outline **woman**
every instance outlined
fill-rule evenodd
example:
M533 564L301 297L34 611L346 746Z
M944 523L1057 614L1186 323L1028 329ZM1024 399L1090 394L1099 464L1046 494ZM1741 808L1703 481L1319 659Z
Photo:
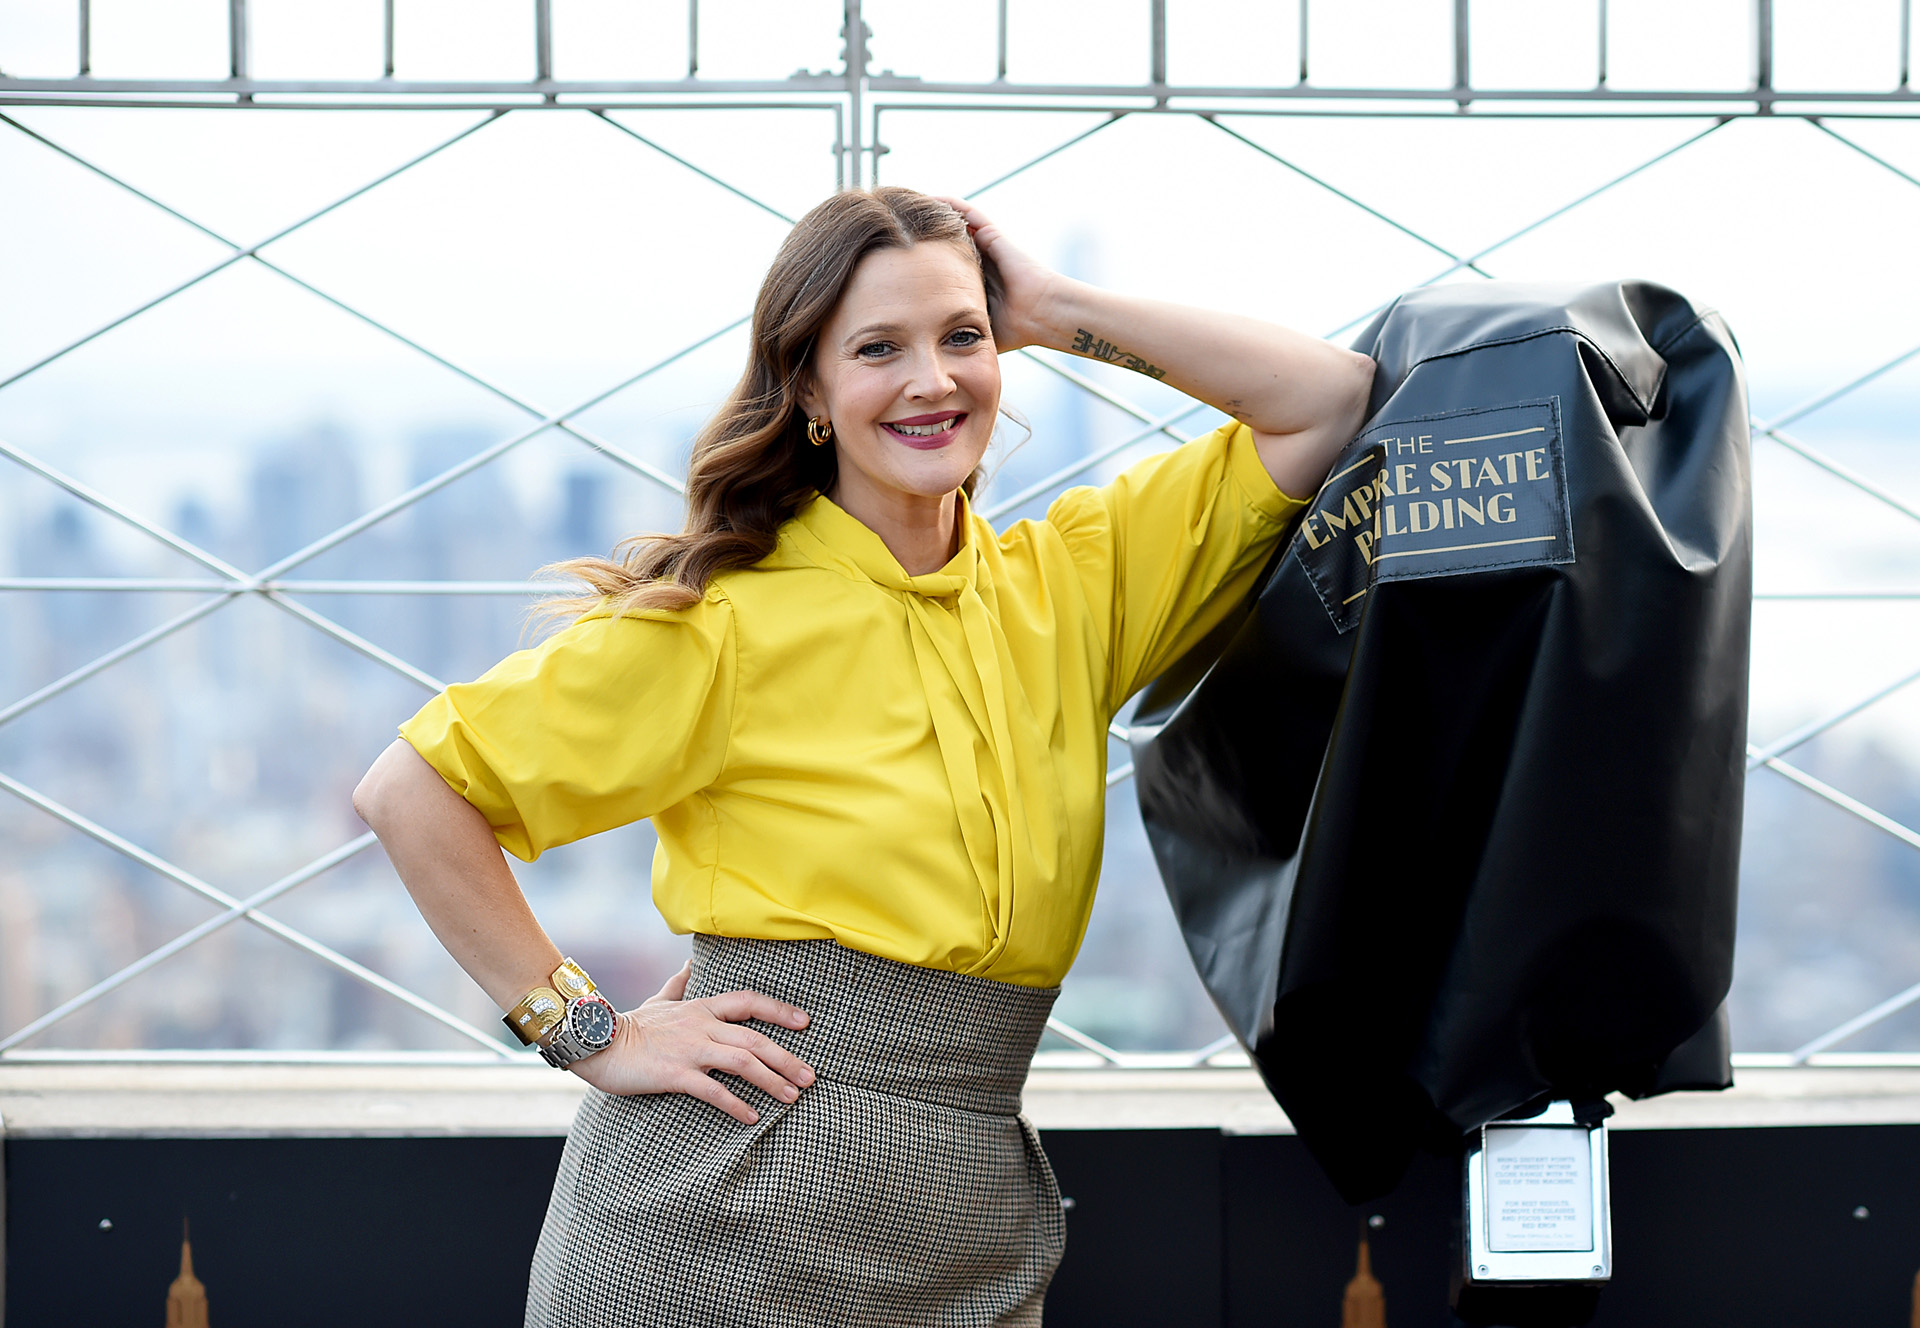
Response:
M1299 508L1360 424L1373 368L1368 358L1256 321L1119 296L1054 274L1018 251L970 204L887 188L836 194L799 222L771 266L756 305L747 373L693 447L684 533L635 541L624 561L569 564L594 590L565 631L428 703L376 763L354 795L431 927L522 1035L589 1082L533 1263L528 1324L1035 1324L1065 1237L1057 1188L1018 1102L1032 1050L1087 923L1102 841L1106 726L1125 701L1242 597ZM998 353L1030 344L1118 361L1211 403L1239 421L997 535L968 505L999 409ZM615 1018L537 923L504 861L650 815L659 833L653 897L674 929L695 933L692 961L651 1000Z

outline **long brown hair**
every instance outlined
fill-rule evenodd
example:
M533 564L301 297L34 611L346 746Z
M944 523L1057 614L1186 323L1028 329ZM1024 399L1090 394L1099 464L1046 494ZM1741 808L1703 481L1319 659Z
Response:
M861 260L872 252L934 241L962 245L980 264L991 311L999 307L999 276L972 243L962 216L946 203L901 186L841 191L816 206L796 224L775 257L755 300L748 365L729 397L694 440L687 476L685 525L679 534L639 534L616 545L613 559L585 557L554 564L541 570L582 580L592 593L547 601L538 612L542 618L568 619L601 607L614 613L687 607L702 598L713 575L754 564L774 550L778 528L815 494L829 491L838 472L834 448L809 445L801 399L819 332L830 319ZM971 497L982 475L977 468L961 487Z

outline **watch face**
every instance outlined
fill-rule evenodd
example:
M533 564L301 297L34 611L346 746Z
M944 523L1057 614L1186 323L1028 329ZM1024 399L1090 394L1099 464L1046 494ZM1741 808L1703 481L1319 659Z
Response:
M616 1014L606 1001L595 998L585 998L576 1003L572 1015L572 1030L583 1046L595 1049L601 1049L611 1044L616 1026Z

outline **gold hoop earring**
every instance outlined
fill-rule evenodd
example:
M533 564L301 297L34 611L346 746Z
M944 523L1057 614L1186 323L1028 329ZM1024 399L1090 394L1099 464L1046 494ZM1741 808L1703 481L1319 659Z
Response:
M808 420L806 430L808 440L816 447L823 446L832 439L833 433L831 422L824 417L815 417Z

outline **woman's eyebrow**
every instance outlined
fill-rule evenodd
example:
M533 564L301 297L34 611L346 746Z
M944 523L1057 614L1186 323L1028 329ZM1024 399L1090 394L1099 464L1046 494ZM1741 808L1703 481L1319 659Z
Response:
M904 329L902 324L888 322L865 325L849 333L845 339L845 344L850 344L859 340L879 335L898 334ZM983 308L969 307L949 313L943 322L948 325L972 321L981 321L987 318L987 313Z

